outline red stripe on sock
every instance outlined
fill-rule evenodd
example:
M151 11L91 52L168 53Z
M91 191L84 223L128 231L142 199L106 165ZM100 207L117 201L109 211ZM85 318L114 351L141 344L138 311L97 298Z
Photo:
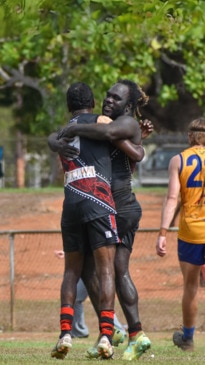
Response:
M72 316L73 316L74 312L74 308L70 307L61 307L61 314L68 314Z
M104 317L110 318L113 319L114 317L114 310L109 310L111 311L101 311L101 318Z
M114 311L112 310L108 311L101 311L100 320L100 331L101 335L105 335L111 338L113 334L114 324Z
M60 323L61 331L71 331L72 329L72 325L74 313L74 308L70 307L64 307L66 306L62 307L61 306L60 319Z

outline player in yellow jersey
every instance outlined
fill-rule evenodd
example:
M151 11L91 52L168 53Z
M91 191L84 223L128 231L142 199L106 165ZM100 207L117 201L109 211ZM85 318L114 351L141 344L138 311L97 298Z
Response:
M205 118L198 118L191 122L188 129L188 135L190 147L172 158L169 165L169 183L167 195L162 209L161 226L156 246L157 254L162 257L166 254L166 233L174 214L177 205L179 192L181 198L179 230L178 235L178 256L184 283L182 302L183 326L182 331L176 331L173 336L173 340L174 344L183 350L193 351L194 347L194 343L193 339L196 321L198 303L197 302L197 294L199 283L199 275L201 266L205 263Z

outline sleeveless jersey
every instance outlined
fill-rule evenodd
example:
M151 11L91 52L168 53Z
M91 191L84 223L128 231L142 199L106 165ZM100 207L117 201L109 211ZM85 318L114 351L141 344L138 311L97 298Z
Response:
M122 151L114 147L113 147L111 152L112 170L112 192L116 207L117 213L116 219L117 223L119 237L121 238L131 230L136 227L137 229L139 221L141 217L141 208L139 203L136 199L135 195L132 191L131 181L132 175L132 167L129 159L127 155Z
M75 145L77 145L80 151L79 156L75 159L69 159L61 158L61 160L64 172L64 191L65 197L63 205L62 225L73 224L77 222L84 223L107 215L116 213L115 206L111 191L111 175L112 171L111 167L110 150L110 143L106 141L100 141L79 137L75 141ZM98 115L94 114L84 113L70 120L70 123L77 123L88 124L96 123Z
M205 193L204 189L205 179L205 148L201 147L190 147L182 152L180 155L181 163L180 169L179 176L181 187L181 202L180 217L178 237L182 240L192 243L205 243Z

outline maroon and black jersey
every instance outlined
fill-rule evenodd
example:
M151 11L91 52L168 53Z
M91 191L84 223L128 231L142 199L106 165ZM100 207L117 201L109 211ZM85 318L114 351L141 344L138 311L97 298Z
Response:
M62 224L67 225L76 224L76 222L83 223L111 214L116 214L115 206L111 191L111 177L112 172L110 154L110 143L106 141L98 141L80 137L76 137L74 143L79 148L80 152L79 156L75 159L71 159L61 158L64 174L64 189L65 197L63 205ZM86 113L73 118L69 123L78 123L89 124L96 123L98 115Z

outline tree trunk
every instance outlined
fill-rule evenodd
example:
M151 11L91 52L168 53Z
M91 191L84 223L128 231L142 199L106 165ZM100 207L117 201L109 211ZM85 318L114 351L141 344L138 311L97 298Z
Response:
M16 184L18 188L24 188L25 186L25 163L23 150L22 135L20 131L18 131L17 134L16 154Z

